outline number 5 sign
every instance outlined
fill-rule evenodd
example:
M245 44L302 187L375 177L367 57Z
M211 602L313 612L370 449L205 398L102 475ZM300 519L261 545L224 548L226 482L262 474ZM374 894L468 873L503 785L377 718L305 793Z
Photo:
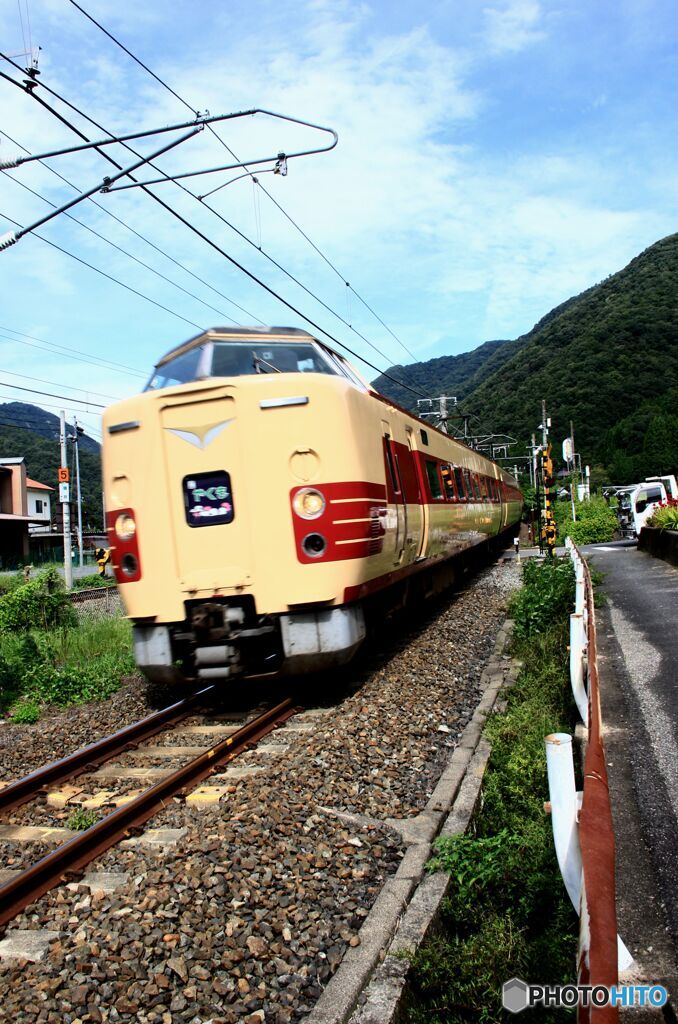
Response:
M60 467L58 470L58 483L69 483L69 469L66 467Z

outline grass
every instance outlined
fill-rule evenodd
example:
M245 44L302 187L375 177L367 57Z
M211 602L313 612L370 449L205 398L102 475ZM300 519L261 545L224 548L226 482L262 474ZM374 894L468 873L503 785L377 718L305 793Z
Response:
M106 698L118 688L122 677L134 670L130 624L121 617L112 616L96 621L79 621L59 574L51 567L29 580L14 578L13 585L0 594L0 712L12 708L15 721L35 721L41 706L47 704L61 706Z
M413 959L411 1024L494 1024L507 1019L501 1007L501 984L515 975L533 983L569 983L575 976L578 922L565 891L554 854L550 820L542 808L548 793L543 737L553 731L572 731L574 714L567 673L568 614L573 602L573 576L570 563L549 560L545 563L527 562L524 569L524 588L513 602L512 611L516 621L514 652L525 665L514 688L509 692L506 711L489 719L485 733L492 743L492 752L482 790L479 808L466 834L438 841L429 869L449 871L452 881L443 908L440 935L423 945ZM572 1021L571 1012L548 1010L546 1017L537 1009L530 1011L530 1021Z

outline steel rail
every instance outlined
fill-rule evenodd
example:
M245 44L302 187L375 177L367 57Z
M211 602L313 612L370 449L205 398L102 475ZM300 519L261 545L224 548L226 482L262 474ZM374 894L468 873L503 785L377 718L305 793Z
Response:
M179 794L184 795L198 783L266 735L297 712L292 699L288 698L251 721L238 730L132 800L48 854L0 888L0 927L4 926L27 906L86 865L114 845L121 837L129 837L131 830L142 825L165 805L166 801Z
M217 686L213 685L146 717L59 760L38 769L28 775L9 784L0 790L0 812L9 811L37 796L46 786L62 782L81 774L87 770L97 768L106 761L126 750L135 748L139 742L155 735L168 725L187 717L196 707L206 703L208 697L216 694Z

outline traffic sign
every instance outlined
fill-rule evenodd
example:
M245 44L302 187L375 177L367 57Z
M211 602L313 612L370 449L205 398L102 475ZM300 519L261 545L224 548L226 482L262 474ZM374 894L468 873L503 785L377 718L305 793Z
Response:
M68 483L69 481L69 469L66 467L60 467L58 470L58 480L59 484Z

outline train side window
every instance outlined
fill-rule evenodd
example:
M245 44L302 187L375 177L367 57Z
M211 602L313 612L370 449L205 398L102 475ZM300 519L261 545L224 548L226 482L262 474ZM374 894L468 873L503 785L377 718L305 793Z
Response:
M454 467L454 473L457 493L459 501L467 501L467 495L464 486L464 482L462 470L460 467Z
M440 468L445 496L448 501L455 501L456 497L452 467L444 463Z
M386 458L390 477L393 489L395 493L401 493L401 488L398 474L394 460L391 445L391 440L390 435L384 433L385 448Z
M440 500L443 496L440 480L438 473L438 465L436 462L429 460L425 462L428 480L431 495L434 500Z
M427 431L421 428L420 432L422 444L428 446L429 443Z

